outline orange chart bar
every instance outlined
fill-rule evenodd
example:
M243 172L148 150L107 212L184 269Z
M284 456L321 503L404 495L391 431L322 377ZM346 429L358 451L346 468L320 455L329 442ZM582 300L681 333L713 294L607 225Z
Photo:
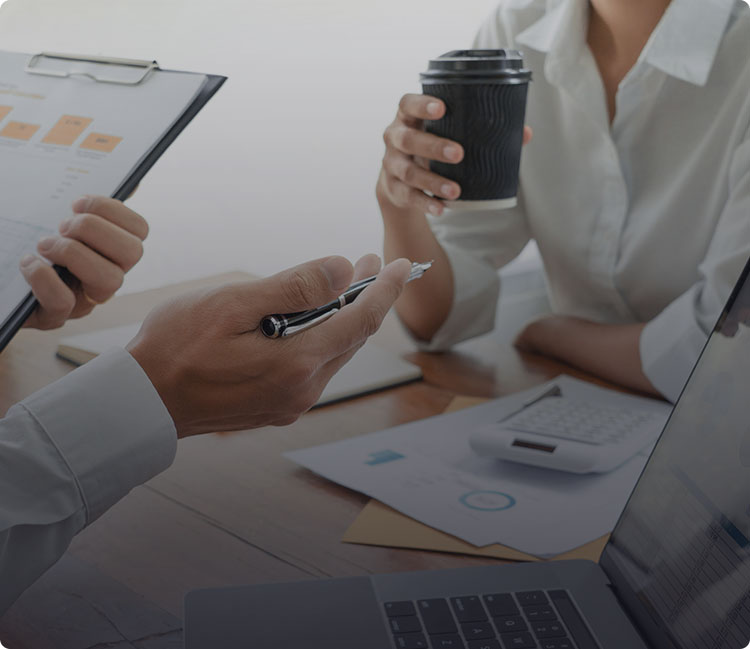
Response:
M10 121L0 132L0 136L15 139L29 141L40 127L39 125L30 124L16 121Z
M89 118L67 115L63 115L60 119L46 135L42 140L42 143L69 146L75 141L92 122L93 120Z
M12 110L12 106L8 106L0 105L0 120L4 119Z
M112 152L118 144L122 141L122 138L115 136L98 133L90 133L80 145L81 148L103 152Z

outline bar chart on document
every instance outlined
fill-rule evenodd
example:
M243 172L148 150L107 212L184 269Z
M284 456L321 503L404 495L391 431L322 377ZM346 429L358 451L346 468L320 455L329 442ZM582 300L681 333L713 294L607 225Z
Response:
M28 73L29 55L3 52L0 56L0 189L2 193L0 212L0 325L30 290L17 268L24 254L33 253L40 238L56 231L61 220L70 215L72 202L84 194L113 195L145 155L172 125L201 89L206 75L186 73L158 73L136 84L101 83L95 79L100 63L77 64L76 74L68 77ZM131 70L124 68L124 74L132 74Z

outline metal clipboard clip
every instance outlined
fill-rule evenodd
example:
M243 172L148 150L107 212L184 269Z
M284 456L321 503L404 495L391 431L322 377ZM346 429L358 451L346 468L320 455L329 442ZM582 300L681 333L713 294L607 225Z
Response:
M154 61L91 56L85 55L76 55L48 52L42 52L32 56L29 60L25 69L26 73L63 78L68 78L74 76L82 76L97 82L131 86L140 84L155 70L159 68L158 63ZM87 64L93 64L90 68L107 65L138 69L143 70L141 74L133 78L122 79L99 74L89 69L77 69L67 70L54 67L43 68L38 65L41 59L47 59L59 61L70 61Z

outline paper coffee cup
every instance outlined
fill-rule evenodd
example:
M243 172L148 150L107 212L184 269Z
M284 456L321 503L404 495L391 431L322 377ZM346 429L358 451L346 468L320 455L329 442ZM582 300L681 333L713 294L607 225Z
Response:
M437 97L446 103L446 113L442 119L425 121L426 131L460 143L464 149L464 159L458 164L430 161L431 171L457 182L461 187L461 195L458 201L446 201L447 206L459 209L493 209L513 207L516 202L527 93L531 72L523 67L522 53L516 50L454 50L430 61L427 70L420 75L424 94Z

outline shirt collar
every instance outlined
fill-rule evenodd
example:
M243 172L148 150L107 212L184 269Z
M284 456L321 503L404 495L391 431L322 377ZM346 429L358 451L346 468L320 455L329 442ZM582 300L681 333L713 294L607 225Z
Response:
M573 58L585 43L585 31L588 18L588 0L548 0L545 14L542 18L520 33L516 39L520 44L528 46L540 52L558 54L565 57Z
M652 34L639 59L659 69L672 76L697 85L705 85L735 4L735 0L672 0L664 15ZM584 46L588 11L588 0L548 0L545 15L518 35L517 41L536 50L563 58L575 60Z
M734 0L672 0L665 13L642 52L640 59L674 77L699 86L705 85L711 70L730 18L735 6Z

